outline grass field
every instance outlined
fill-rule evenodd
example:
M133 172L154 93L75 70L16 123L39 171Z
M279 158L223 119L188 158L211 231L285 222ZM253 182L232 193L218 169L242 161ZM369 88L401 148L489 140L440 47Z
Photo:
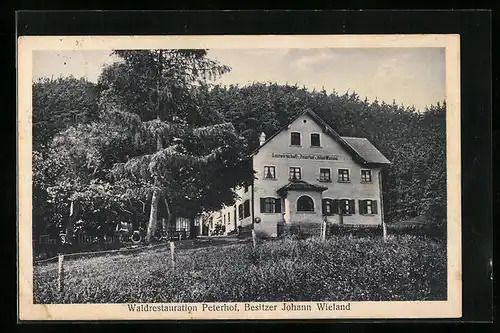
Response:
M316 239L301 240L285 239L261 242L254 251L250 243L215 245L199 248L180 248L177 252L176 268L172 270L168 246L134 253L82 258L66 261L65 266L65 291L59 296L57 289L57 262L36 265L34 269L34 303L96 303L165 302L293 301L307 300L316 301L442 300L446 300L446 243L442 241L406 236L393 237L385 242L379 238L357 238L338 236L323 242Z

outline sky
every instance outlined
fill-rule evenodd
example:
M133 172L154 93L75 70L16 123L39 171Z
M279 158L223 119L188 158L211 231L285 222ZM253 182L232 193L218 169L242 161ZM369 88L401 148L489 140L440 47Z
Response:
M294 84L317 90L324 88L327 92L335 91L340 94L354 91L363 99L384 101L391 104L394 99L398 105L413 106L422 111L426 106L445 100L445 48L328 48L308 49L302 48L280 49L213 49L208 51L209 57L231 67L231 71L215 82L224 85L237 84L241 86L257 82L272 82ZM110 50L87 50L83 51L35 51L33 55L33 78L66 76L85 77L91 81L96 82L104 66L118 60L110 55Z

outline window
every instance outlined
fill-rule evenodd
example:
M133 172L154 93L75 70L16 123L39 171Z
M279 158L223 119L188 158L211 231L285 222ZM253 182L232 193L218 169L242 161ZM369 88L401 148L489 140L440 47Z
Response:
M227 217L227 221L230 225L231 221L230 216L230 212L228 212Z
M243 205L241 204L239 205L238 206L238 219L241 220L245 217L242 216L244 216Z
M372 179L371 170L361 170L361 182L366 183L372 182Z
M312 133L310 136L311 142L311 147L320 147L320 134L316 133Z
M237 209L235 204L233 213L234 223L238 222L237 221Z
M264 166L264 178L267 179L276 179L275 168L274 166Z
M322 202L322 213L324 216L328 216L333 215L338 213L338 200L330 199L323 199Z
M244 193L247 193L248 191L249 186L247 185L245 185L244 188Z
M292 180L300 180L301 178L301 168L299 167L290 167L289 170L289 179Z
M319 181L324 182L331 182L331 172L329 168L320 168L320 176Z
M349 170L347 169L338 169L338 181L341 182L348 182L350 181L349 174Z
M301 134L298 132L291 132L291 145L296 146L300 146L301 144Z
M297 211L300 212L313 212L314 210L314 203L313 199L308 196L302 196L298 198L297 203Z
M351 215L355 213L355 201L353 200L346 199L342 199L340 200L339 201L339 210L342 215Z
M261 213L281 213L281 199L279 198L268 197L266 198L261 198L260 201L260 209Z
M378 213L377 206L377 201L375 200L359 200L359 206L360 214L363 215L374 215Z
M249 200L245 200L243 204L243 217L245 218L250 216L250 202Z

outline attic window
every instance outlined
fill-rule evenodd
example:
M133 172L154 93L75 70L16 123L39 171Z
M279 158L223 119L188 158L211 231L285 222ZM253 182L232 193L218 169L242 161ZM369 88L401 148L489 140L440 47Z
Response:
M300 146L301 144L301 134L298 132L291 132L291 137L290 135L291 140L290 144L294 146Z
M316 133L312 133L310 136L311 143L311 147L320 147L320 134Z

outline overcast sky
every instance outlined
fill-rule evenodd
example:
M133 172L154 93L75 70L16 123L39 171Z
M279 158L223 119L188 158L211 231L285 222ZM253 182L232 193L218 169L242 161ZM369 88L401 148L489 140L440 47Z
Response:
M311 90L324 88L328 92L336 91L341 94L347 91L358 93L362 98L366 97L370 100L377 98L391 104L394 98L398 104L413 105L422 111L426 105L434 104L445 99L445 48L348 48L298 49L215 49L209 50L209 56L232 68L231 72L223 76L217 83L246 85L255 82L272 82L294 84L305 86ZM36 51L33 55L33 78L66 76L85 77L95 83L104 65L117 61L109 55L110 51L100 50L90 50L86 51Z

